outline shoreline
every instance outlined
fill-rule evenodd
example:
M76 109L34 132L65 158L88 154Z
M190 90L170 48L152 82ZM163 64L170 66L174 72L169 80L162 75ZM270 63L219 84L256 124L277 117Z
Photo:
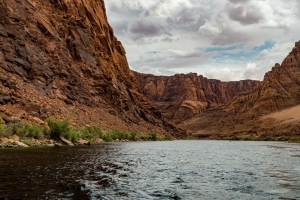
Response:
M75 142L74 143L64 138L60 141L50 139L46 139L40 140L32 138L28 138L24 140L20 139L18 140L18 136L14 136L16 140L15 140L11 138L0 138L0 150L3 149L13 149L32 148L53 147L61 147L82 146L88 146L101 144L108 143L115 143L136 142L146 142L173 141L177 139L166 140L164 139L156 140L121 140L117 139L112 141L104 141L100 138L95 142L90 143L92 142L86 140L80 139L79 141ZM289 141L267 140L241 140L219 139L212 139L214 138L208 139L201 139L197 138L191 139L192 138L181 139L184 141L194 140L201 141L209 141L207 140L215 141L225 141L236 142L240 141L259 142L279 142L293 144L300 144L300 142L294 141Z
M77 140L79 141L73 142L61 136L61 140L45 139L40 140L32 138L21 139L16 135L14 135L10 138L0 138L0 149L12 149L29 148L50 147L56 147L87 146L96 145L106 143L115 143L136 142L143 142L166 141L170 141L177 140L173 138L171 139L166 139L160 138L156 140L135 140L121 139L117 139L110 141L104 141L104 140L100 138L96 139L93 143L87 140L81 139Z

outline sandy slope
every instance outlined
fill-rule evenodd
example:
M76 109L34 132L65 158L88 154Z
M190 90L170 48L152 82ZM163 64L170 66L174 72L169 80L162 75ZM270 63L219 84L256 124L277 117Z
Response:
M299 105L280 111L276 112L266 115L261 118L262 120L270 118L274 119L282 124L292 123L295 122L299 122L300 120L300 105Z

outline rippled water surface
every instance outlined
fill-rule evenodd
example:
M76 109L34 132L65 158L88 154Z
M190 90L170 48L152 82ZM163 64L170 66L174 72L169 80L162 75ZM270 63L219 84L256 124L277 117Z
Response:
M219 141L170 141L166 142L144 142L122 143L110 143L87 147L67 147L24 149L6 149L0 150L0 199L300 199L300 144L293 144L269 142L241 142Z

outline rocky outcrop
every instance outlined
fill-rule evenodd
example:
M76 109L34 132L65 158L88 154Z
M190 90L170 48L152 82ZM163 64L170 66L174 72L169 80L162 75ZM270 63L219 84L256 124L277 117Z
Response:
M296 105L300 103L300 41L295 43L295 47L284 60L281 65L276 63L272 70L266 73L263 80L256 89L247 94L237 96L229 103L228 108L234 110L235 112L242 113L246 116L256 117L265 114L276 111Z
M35 117L43 120L50 116L61 117L69 117L73 123L87 125L97 124L104 128L133 129L146 132L150 130L158 132L178 132L175 127L171 125L162 118L156 106L150 102L140 89L136 80L129 69L123 46L114 35L113 30L108 23L103 0L92 0L88 1L76 0L0 0L0 102L9 114L11 107L21 109L24 113L21 118Z
M181 124L181 127L192 133L199 135L222 134L227 135L248 134L256 136L277 134L278 135L285 135L296 136L300 134L300 117L299 113L300 93L300 41L295 43L295 47L293 49L281 64L275 64L271 71L267 72L262 82L254 89L248 92L236 96L224 106L214 109L210 109L198 116Z
M134 71L139 83L144 90L144 93L151 98L153 102L157 105L165 117L177 123L185 120L203 112L207 109L212 108L226 104L234 96L242 92L250 91L258 85L259 81L246 80L240 81L223 82L219 80L212 79L208 79L200 75L199 77L196 73L184 74L177 74L173 76L156 76L149 74L142 74Z

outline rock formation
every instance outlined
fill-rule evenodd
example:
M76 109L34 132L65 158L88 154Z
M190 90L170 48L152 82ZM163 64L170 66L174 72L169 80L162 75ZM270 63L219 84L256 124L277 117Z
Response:
M263 80L256 89L248 94L240 95L234 98L229 104L229 108L233 109L237 112L246 114L248 116L257 116L280 110L296 105L300 103L300 41L295 43L295 47L284 60L281 65L276 63L272 70L266 73Z
M270 135L276 135L280 136L291 135L300 135L300 117L299 113L300 93L300 41L295 43L295 47L284 60L281 65L277 63L272 69L272 70L266 73L262 82L254 89L248 92L240 94L236 96L224 106L214 109L210 109L198 116L181 124L181 126L190 132L201 136L202 137L212 134L237 135L242 134L249 134L253 136Z
M134 76L129 69L123 46L114 35L113 29L108 24L103 0L92 0L88 1L76 0L0 0L0 105L2 118L6 121L25 119L43 120L50 116L63 117L69 117L72 123L85 125L94 124L107 128L135 129L141 131L147 131L151 130L160 132L177 130L162 118L156 106L150 102L140 89Z
M246 80L240 81L223 82L219 80L212 79L208 79L202 76L198 76L194 73L186 74L177 74L173 76L156 76L149 74L143 74L136 72L135 73L139 83L144 90L145 94L151 98L153 102L157 105L164 116L168 119L178 123L201 113L207 109L212 108L226 104L230 99L239 93L249 91L259 84L259 81Z

